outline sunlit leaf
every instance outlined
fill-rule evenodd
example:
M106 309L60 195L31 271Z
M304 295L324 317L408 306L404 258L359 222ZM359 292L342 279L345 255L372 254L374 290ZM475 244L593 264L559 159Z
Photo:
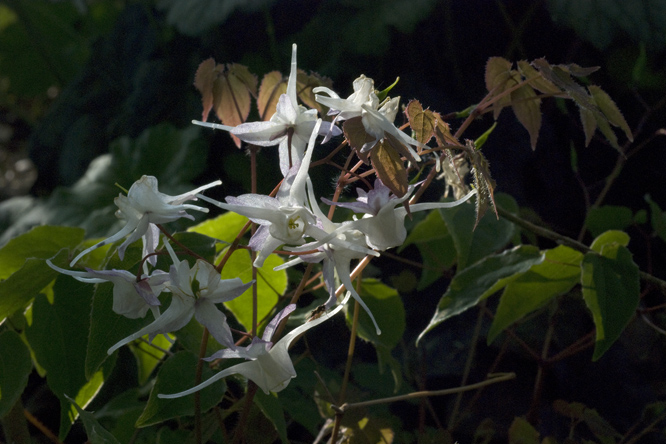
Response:
M629 126L621 112L615 103L606 92L596 85L589 85L588 89L594 99L595 102L601 111L606 117L611 124L618 127L623 130L627 138L631 141L633 141L633 135Z
M216 65L213 58L209 58L201 63L197 69L195 76L194 85L200 93L202 97L202 104L203 108L202 115L202 121L207 121L209 114L213 107L213 85L218 73L216 70Z
M441 113L433 112L432 113L435 119L434 135L437 141L438 145L442 146L449 145L462 146L460 142L451 134L450 129L450 125L446 122L444 120L440 114Z
M257 105L260 118L265 121L270 120L270 119L276 111L277 104L281 95L286 93L287 84L281 73L278 71L272 71L263 76L259 89L257 101Z
M608 230L595 238L590 246L591 249L607 257L613 257L614 253L609 256L604 253L605 248L609 246L613 247L620 245L625 247L629 244L630 238L627 233L619 230Z
M621 245L614 244L605 246L603 256L593 253L586 254L581 265L582 272L581 282L585 303L592 313L596 329L596 340L593 360L598 360L611 346L615 342L634 315L638 305L640 292L638 268L633 261L631 254L627 248ZM616 257L611 257L614 252Z
M551 82L543 77L538 71L531 66L529 62L522 60L517 63L519 72L528 80L530 80L529 85L535 89L545 94L549 94L556 95L561 93L561 89Z
M136 427L145 427L150 425L157 424L176 417L193 415L194 409L193 394L179 398L171 399L157 398L158 394L168 394L177 393L189 389L195 385L195 375L198 360L196 356L186 351L176 353L170 357L161 365L154 385L150 393L148 401L142 414L137 421ZM221 380L201 390L201 411L205 412L220 402L226 390L225 380ZM202 380L206 380L213 376L215 372L207 365L203 365Z
M531 147L535 151L541 123L541 109L540 111L541 100L537 98L534 90L530 84L526 84L511 92L511 106L517 118L520 122L527 130L530 135Z
M405 110L411 129L415 132L415 139L424 144L427 144L434 135L434 129L436 121L435 115L429 110L424 111L420 102L416 100L411 100L408 104Z
M20 397L27 385L29 376L32 370L32 363L29 350L18 334L10 329L0 333L0 417L4 418Z
M285 270L276 271L272 269L285 262L276 254L271 254L266 259L263 266L257 270L257 303L258 309L257 318L259 322L267 318L278 301L279 297L283 295L287 287L287 274ZM252 278L252 263L249 252L245 250L237 250L231 256L222 270L222 279L228 279L238 277L244 282L250 282ZM234 315L238 321L249 331L252 329L252 295L253 289L249 288L244 294L224 304Z
M580 264L584 254L565 246L559 246L553 249L545 251L545 261L535 264L523 274L507 282L487 337L489 344L506 328L544 305L554 297L567 292L580 281Z
M512 63L509 61L501 57L490 57L486 64L485 79L486 89L490 92L497 96L510 86L509 81L512 79L513 75L511 71ZM511 100L510 96L506 95L494 103L494 119L497 119L503 107L507 106Z
M256 95L256 90L258 81L256 77L250 73L247 67L237 64L228 64L223 71L221 64L216 67L218 74L213 83L213 104L217 117L221 120L223 124L230 126L236 126L245 122L249 114L251 102L251 95ZM232 135L236 146L240 148L241 140Z
M141 385L146 383L153 371L165 356L167 351L174 345L163 335L158 335L153 340L151 344L140 342L130 348L136 359L138 370L138 380Z
M371 157L372 165L375 169L377 175L388 188L399 198L405 195L409 186L406 169L402 160L391 144L387 143L384 138L373 148Z
M446 292L439 301L436 311L428 326L420 333L417 342L421 340L425 334L446 320L463 312L474 306L480 301L490 296L489 291L499 280L526 272L530 267L543 261L545 256L534 246L523 245L498 254L489 256L460 272L452 280Z
M214 218L210 218L199 224L188 228L188 231L194 232L205 235L212 238L220 240L227 243L232 243L248 220L246 217L233 212L227 212Z

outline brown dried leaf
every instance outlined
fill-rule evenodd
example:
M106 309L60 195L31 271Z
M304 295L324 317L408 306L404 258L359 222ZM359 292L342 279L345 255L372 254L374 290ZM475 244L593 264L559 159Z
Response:
M356 117L345 120L342 126L343 132L350 146L359 153L362 147L367 143L371 142L376 139L367 133L363 125L361 116Z
M491 57L486 64L485 81L487 90L496 96L502 93L509 85L509 81L513 76L511 71L512 63L509 61L501 57ZM510 102L510 97L507 95L498 100L495 104L493 116L496 120L503 107L507 106Z
M562 92L557 86L545 78L526 61L518 61L518 70L527 80L531 80L529 84L531 86L535 89L545 94L558 94Z
M298 97L307 108L317 109L320 115L326 115L327 108L315 101L315 95L312 89L321 86L332 88L332 80L329 78L321 76L315 73L306 74L303 70L298 70L297 81L297 91Z
M279 98L282 94L286 93L287 83L287 79L284 79L282 75L279 71L273 71L264 75L259 90L257 101L257 105L260 118L264 121L270 120L275 112Z
M371 155L372 165L381 181L399 198L404 196L408 190L408 183L407 172L401 159L399 154L395 151L391 145L382 139L373 149Z
M210 112L213 107L213 85L218 73L215 69L216 65L213 58L209 58L200 64L195 74L194 86L201 93L202 97L203 112L202 113L202 121L206 121Z
M499 219L494 198L494 191L496 184L490 174L489 166L488 162L483 155L481 151L476 149L473 141L467 139L464 151L468 157L472 166L472 175L475 189L477 190L476 207L476 219L474 229L491 205L498 219Z
M415 139L423 144L427 144L433 136L434 132L434 128L437 120L433 112L429 110L424 111L422 106L418 100L411 100L408 104L405 110L410 126L415 133Z
M625 134L630 141L633 141L633 135L629 126L618 107L606 92L596 85L589 85L588 89L596 104L611 124L618 127L623 130Z
M450 129L450 125L444 121L440 114L436 112L433 112L433 115L436 119L436 125L434 129L434 135L439 146L443 146L452 145L460 147L462 146L460 142L451 134Z
M542 117L540 109L541 101L537 96L530 84L525 84L511 93L511 98L512 108L517 118L520 122L527 130L530 135L531 145L532 149L535 150L542 121Z

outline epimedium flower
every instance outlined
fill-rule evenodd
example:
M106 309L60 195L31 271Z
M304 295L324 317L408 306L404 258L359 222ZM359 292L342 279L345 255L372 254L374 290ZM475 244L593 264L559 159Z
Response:
M221 279L220 272L211 264L200 259L190 268L188 261L179 261L169 243L165 240L164 244L168 249L173 261L169 273L169 282L165 288L172 293L171 304L154 322L118 342L107 351L109 355L122 346L145 335L149 335L151 341L156 335L169 333L178 330L186 325L193 316L208 329L210 333L220 344L233 349L235 346L231 332L226 320L226 315L217 308L215 304L229 301L241 295L252 285L254 281L244 284L240 278L226 279Z
M65 270L55 265L48 259L46 263L53 269L63 274L69 275L82 282L89 283L100 283L109 282L113 283L113 311L128 318L132 319L144 317L148 309L152 309L156 318L160 315L157 307L161 305L158 297L169 280L169 274L160 270L154 270L150 276L138 276L125 270L95 270L88 268L84 271Z
M297 376L296 372L288 352L289 347L296 338L310 329L324 322L337 314L348 299L348 294L343 303L331 311L296 328L284 336L276 343L271 342L275 331L280 322L296 308L295 304L289 305L277 314L265 329L262 338L254 337L250 345L243 347L238 347L234 350L225 349L217 352L204 360L210 361L217 359L243 358L247 361L229 367L219 372L212 377L191 389L175 394L158 394L159 398L171 399L186 396L202 389L225 377L235 374L239 374L253 381L267 394L271 392L278 392L287 387L291 379Z
M126 225L118 232L106 239L86 249L80 253L70 262L71 267L82 257L88 253L102 246L118 241L124 237L130 235L118 248L118 254L122 261L127 247L141 237L144 241L143 256L155 251L159 237L159 231L156 225L174 221L180 218L195 219L186 210L194 210L207 213L209 209L184 203L189 200L197 200L198 193L222 183L218 180L185 193L175 196L166 195L158 190L158 182L156 177L144 175L131 186L126 196L122 194L115 198L114 203L119 207L115 216L126 219ZM149 261L155 265L155 258L151 257Z
M308 140L314 131L322 135L328 134L337 135L341 134L341 130L328 122L323 122L315 131L315 126L317 119L317 109L307 109L297 103L297 66L296 61L297 45L293 43L292 48L291 69L287 85L287 92L279 97L275 112L269 121L261 122L247 122L234 127L224 125L195 121L195 124L228 131L242 140L248 143L259 146L268 146L279 145L280 168L284 177L288 174L290 168L302 160Z
M326 87L319 87L312 89L315 93L320 92L327 93L328 97L318 94L314 95L316 101L330 108L329 115L336 115L334 121L343 120L359 119L368 137L360 145L360 153L365 153L372 149L379 141L385 138L400 152L404 152L417 161L421 160L419 155L411 146L424 147L426 146L399 130L393 123L398 112L400 96L392 99L387 99L380 103L374 88L374 81L363 74L353 82L354 93L346 99L340 98L338 94ZM349 142L355 145L354 141Z
M404 219L408 212L407 208L403 206L396 208L396 206L408 199L414 190L415 186L410 186L408 191L401 199L392 194L390 190L380 179L375 179L373 190L367 192L361 189L357 190L359 196L356 202L345 203L333 202L327 199L321 199L326 203L350 209L357 213L365 213L363 217L351 223L354 228L364 233L367 244L372 248L381 251L402 245L406 238L407 232L404 226ZM414 212L444 208L451 208L463 203L476 194L476 190L472 190L460 199L452 202L431 202L414 204L409 206L409 211Z

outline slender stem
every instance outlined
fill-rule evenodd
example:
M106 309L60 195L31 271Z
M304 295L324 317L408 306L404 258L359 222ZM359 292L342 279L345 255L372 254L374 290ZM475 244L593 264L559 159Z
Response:
M56 442L61 443L51 431L24 409L21 398L19 397L7 414L0 420L6 440L11 443L24 444L31 444L30 435L26 419L30 420L34 418L36 423L40 425L39 429L47 436Z
M481 304L472 338L470 344L470 348L465 365L460 385L464 386L467 382L474 358L477 343L479 338L484 316L484 310L486 307L487 300L483 300ZM456 423L456 419L462 400L463 392L459 392L456 397L452 411L446 428L450 431L452 431Z
M546 334L540 360L538 362L538 367L535 380L531 406L527 415L527 418L530 423L535 424L537 420L538 411L542 393L543 390L544 376L548 354L554 330L554 323L550 319Z
M250 412L254 397L257 391L258 387L252 380L248 380L248 389L246 394L245 401L236 429L232 443L233 444L238 444L242 439L244 435L247 421L249 417Z
M201 400L200 391L194 392L194 415L195 437L195 442L198 444L202 444L202 423ZM198 385L202 381L203 363L204 363L203 359L206 354L207 345L209 337L209 330L204 326L199 353L199 358L197 362L194 385Z
M516 373L503 373L498 375L489 375L489 379L476 383L464 386L454 388L431 391L425 391L413 392L408 394L354 403L346 403L339 407L331 406L338 411L343 412L351 409L367 407L373 405L390 403L394 402L421 398L422 397L441 396L455 394L462 392L474 390L493 384L510 380L515 379Z

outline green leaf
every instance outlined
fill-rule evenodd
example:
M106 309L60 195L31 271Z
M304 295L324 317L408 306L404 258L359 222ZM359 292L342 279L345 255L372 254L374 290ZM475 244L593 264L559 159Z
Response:
M517 416L512 423L508 431L509 438L508 441L509 444L539 444L539 433L526 419Z
M257 318L259 322L268 317L279 298L287 290L287 275L286 270L273 271L273 268L285 263L277 254L271 254L266 259L262 267L257 270ZM252 278L252 263L249 252L245 250L237 250L231 256L224 267L221 274L223 279L228 279L240 276L243 282L250 282ZM252 295L253 289L249 288L244 294L224 304L234 315L238 321L249 331L252 329Z
M605 205L605 206L590 209L587 215L585 223L591 234L595 237L606 231L614 229L618 230L622 230L629 226L633 223L633 216L632 212L629 208L622 206Z
M257 390L254 398L254 402L266 417L274 426L280 438L283 443L290 443L287 434L287 425L284 416L284 410L276 393L265 394L262 390Z
M435 313L429 324L418 337L417 342L421 340L425 334L447 319L457 315L476 305L480 301L490 296L492 290L497 290L493 287L501 280L524 273L535 264L541 263L544 259L545 255L532 246L522 245L501 253L489 256L457 274L453 279L448 289L439 302Z
M154 385L150 393L149 399L143 412L137 421L136 427L144 427L159 423L176 417L193 415L194 411L193 394L179 398L171 399L158 399L157 394L168 394L177 393L191 388L195 382L195 373L198 360L196 356L186 351L182 351L175 354L166 360L160 368ZM214 383L200 392L201 400L201 411L205 412L220 402L226 391L226 383L222 380ZM202 381L211 377L215 374L207 365L203 365Z
M377 335L374 325L364 309L359 312L359 322L357 330L359 337L374 344L383 346L391 350L399 343L402 338L406 324L404 307L400 296L396 290L375 279L362 279L359 294L372 313L382 331L382 335ZM353 317L353 310L348 310L347 315L347 322L351 324Z
M455 262L456 258L456 249L454 245L452 236L449 233L447 227L442 218L440 211L432 211L410 231L403 245L399 247L398 252L409 245L415 244L419 250L424 265L421 275L417 290L422 290L427 287L438 279L442 277L443 270L451 268Z
M604 256L593 253L589 253L584 256L581 266L582 271L581 280L583 292L583 297L592 314L596 329L596 342L592 360L598 360L618 338L635 313L639 300L640 289L638 267L633 261L629 250L622 245L614 244L607 244L604 249Z
M37 226L30 230L30 231L10 240L7 244L0 248L0 280L8 278L11 274L20 269L29 258L48 259L52 257L62 249L67 248L71 249L75 247L83 241L84 231L80 228L56 226Z
M490 217L482 218L474 230L474 225L476 220L475 209L472 205L463 204L452 208L438 210L450 233L457 252L458 271L463 269L484 257L505 247L511 240L515 231L514 225L504 219L497 220ZM518 212L517 205L511 196L499 192L496 198L498 205L512 212Z
M248 222L248 218L233 212L227 212L215 218L208 219L197 225L188 228L188 231L199 233L227 243L232 243L235 239L244 225Z
M27 306L34 297L58 276L58 272L50 268L46 263L44 259L31 258L26 260L22 267L6 279L0 282L0 319L0 323L7 317ZM68 260L68 251L63 251L51 260L55 265L66 267Z
M85 365L85 352L88 338L85 333L89 330L90 319L89 317L93 286L75 280L68 276L59 276L53 288L54 294L54 302L52 306L43 295L38 296L33 303L32 324L25 333L37 361L47 371L47 382L52 391L61 400L60 439L65 437L74 419L69 413L70 406L65 396L77 396L81 390L88 382L84 371Z
M120 442L116 439L114 435L102 427L92 413L86 411L79 406L73 399L66 397L67 400L71 402L72 406L76 409L82 420L88 436L88 441L92 444L120 444Z
M632 132L618 107L606 92L596 85L589 85L588 89L596 104L611 124L618 127L624 131L628 140L633 141L633 136Z
M0 333L0 418L4 418L20 397L27 385L28 378L32 370L32 363L29 350L16 332L9 330Z
M666 213L664 213L658 204L653 200L649 194L645 194L644 198L649 205L650 209L650 217L652 228L655 234L661 238L666 243Z
M172 347L172 343L168 341L164 335L158 335L153 340L151 344L141 342L131 347L131 350L134 355L137 362L138 370L138 380L140 385L145 384L153 371L162 360L166 354L164 350L168 351Z
M489 344L506 328L533 311L544 305L554 297L567 292L580 281L580 264L584 254L562 245L553 249L545 251L545 258L543 262L531 266L529 270L508 282L502 295L492 324L488 333L487 340Z
M624 246L626 247L629 243L630 239L628 234L622 231L616 230L609 230L596 237L590 246L591 249L605 256L608 256L604 253L604 249L608 246L612 247L618 245Z

